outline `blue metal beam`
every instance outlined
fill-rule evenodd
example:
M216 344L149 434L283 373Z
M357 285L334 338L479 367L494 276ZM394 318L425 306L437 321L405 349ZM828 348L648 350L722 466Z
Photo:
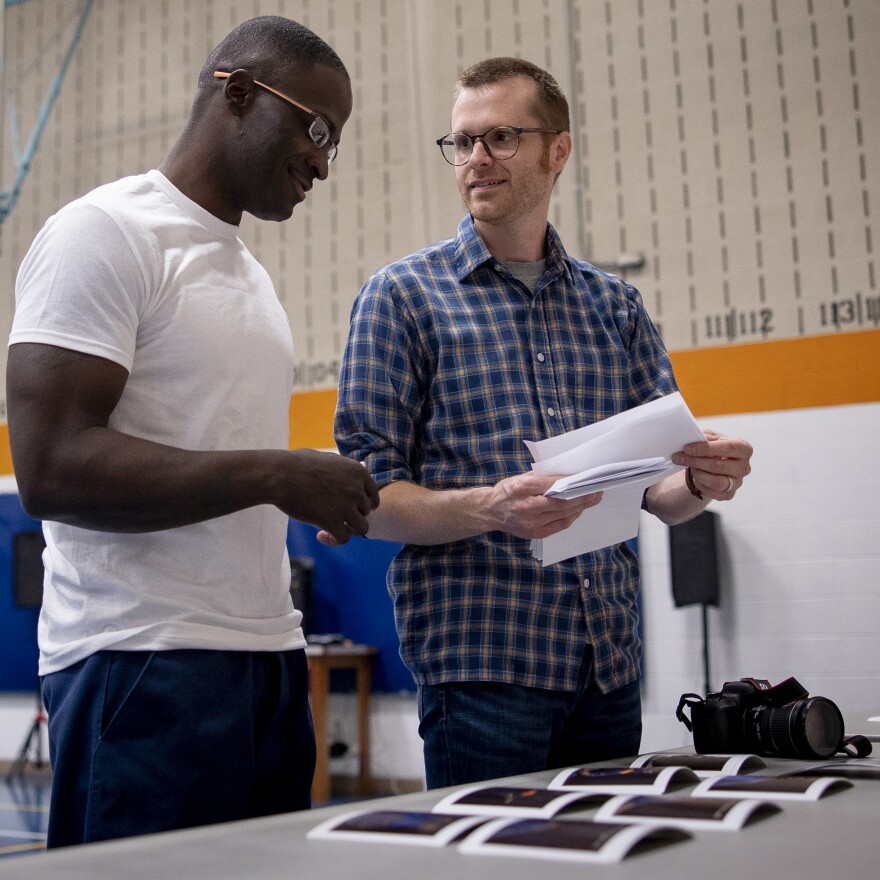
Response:
M31 137L20 158L16 161L17 167L15 181L11 189L0 191L0 225L6 219L17 201L25 178L32 162L50 114L61 88L64 78L82 34L93 4L94 0L85 0L77 25L59 70L41 107L38 119ZM17 5L27 0L5 0L5 7Z

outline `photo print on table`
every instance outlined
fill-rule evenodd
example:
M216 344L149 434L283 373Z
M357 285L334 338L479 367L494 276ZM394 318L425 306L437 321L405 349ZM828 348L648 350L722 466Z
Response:
M746 825L780 812L780 807L770 802L751 799L705 798L656 795L619 795L606 802L593 817L596 822L601 821L670 826L687 830L705 830L738 831Z
M445 797L434 806L433 811L448 814L464 814L468 815L538 817L549 818L564 810L579 807L597 806L607 800L611 795L604 793L552 790L538 787L473 786L453 792Z
M655 753L638 756L630 766L634 768L643 767L657 768L671 766L682 766L693 770L700 779L717 776L745 774L767 767L766 762L759 756L748 754L722 755L700 754Z
M839 777L812 777L800 775L776 776L746 776L736 776L718 777L702 781L692 792L693 797L707 796L725 798L761 798L773 801L780 800L816 800L830 793L852 787L852 783Z
M551 789L592 791L613 794L657 794L695 784L700 780L695 772L689 768L677 766L671 766L662 768L578 767L564 769L553 778L548 787Z
M832 776L850 779L867 779L880 780L880 758L842 758L836 761L825 763L796 771L791 775L812 776Z
M438 847L447 845L474 827L486 821L484 816L443 815L430 812L382 810L378 811L363 810L334 816L309 831L306 836L311 839L352 840Z
M575 819L534 819L499 818L491 820L470 833L459 845L459 852L480 855L498 855L558 860L603 863L615 863L632 853L690 838L689 832L672 828L657 828L647 825L602 823Z

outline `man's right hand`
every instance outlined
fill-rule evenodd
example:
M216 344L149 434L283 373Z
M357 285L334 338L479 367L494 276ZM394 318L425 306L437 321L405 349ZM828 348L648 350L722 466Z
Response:
M369 529L368 515L379 506L379 491L374 481L361 464L337 454L305 449L299 449L289 453L291 463L289 488L276 505L289 516L315 526L332 536L334 545L343 545L354 535L366 535Z
M560 478L527 472L500 481L490 489L486 504L486 514L495 525L491 528L506 532L520 538L535 539L546 538L569 527L586 509L596 506L602 499L602 492L588 494L574 499L549 498L543 494Z

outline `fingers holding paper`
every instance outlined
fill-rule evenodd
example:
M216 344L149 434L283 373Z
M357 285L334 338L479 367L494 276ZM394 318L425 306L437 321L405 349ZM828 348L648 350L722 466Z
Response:
M569 527L586 509L596 506L602 499L602 492L597 492L570 499L548 497L544 495L559 478L529 472L501 480L492 488L487 512L494 523L492 529L504 531L517 537L531 539L548 537Z
M752 446L745 440L729 437L710 430L704 430L706 441L687 444L681 452L675 453L672 457L672 462L690 469L690 477L694 488L707 500L731 500L751 470L750 460L753 453Z

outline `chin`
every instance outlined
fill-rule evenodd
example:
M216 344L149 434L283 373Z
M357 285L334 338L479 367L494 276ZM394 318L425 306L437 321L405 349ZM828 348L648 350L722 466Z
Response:
M282 222L288 220L292 215L295 204L268 208L266 207L247 211L259 220L267 221Z
M469 211L475 220L487 223L495 222L504 219L505 215L504 211L496 209L491 209L486 206L471 203L466 205Z

